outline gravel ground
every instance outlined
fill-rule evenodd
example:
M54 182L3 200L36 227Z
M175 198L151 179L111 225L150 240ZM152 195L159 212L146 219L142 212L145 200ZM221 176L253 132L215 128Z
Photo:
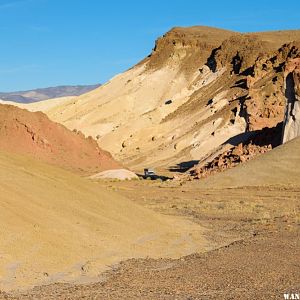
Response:
M211 250L205 253L192 255L175 260L167 259L133 259L122 262L110 271L102 274L100 282L81 285L60 283L37 287L29 291L0 294L0 298L17 300L30 299L216 299L284 299L284 293L300 293L300 219L299 215L300 201L300 187L287 188L275 187L199 190L194 188L137 182L113 182L106 187L116 190L144 206L166 214L185 216L207 228L207 236L211 241Z
M242 241L236 242L228 246L203 254L196 254L176 260L162 259L158 260L148 259L141 260L135 259L126 261L120 264L119 268L106 273L107 280L101 283L82 285L57 284L36 288L26 293L9 296L4 299L250 299L283 299L284 292L300 292L300 266L299 231L293 230L259 236Z

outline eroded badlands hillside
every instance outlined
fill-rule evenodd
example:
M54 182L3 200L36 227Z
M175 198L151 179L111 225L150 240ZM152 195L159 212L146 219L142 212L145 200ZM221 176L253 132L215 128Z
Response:
M264 152L281 143L282 124L287 103L286 86L286 65L292 60L299 57L299 49L300 31L285 31L243 34L207 27L191 27L189 28L174 28L156 41L155 47L149 56L138 64L124 73L117 76L99 88L82 96L55 100L50 100L26 106L30 110L42 110L52 119L63 124L71 129L79 129L86 135L90 135L97 139L100 146L112 153L115 158L138 171L145 166L182 167L198 161L203 165L240 143L248 145L250 141L254 141L260 135L257 153ZM265 127L271 129L266 131L260 131Z
M96 142L91 137L85 138L83 134L77 131L73 132L61 125L52 121L42 112L30 112L24 109L9 105L0 105L0 151L5 151L11 153L24 154L36 159L46 162L78 172L87 174L109 169L119 168L119 164L113 159L109 153L99 148Z

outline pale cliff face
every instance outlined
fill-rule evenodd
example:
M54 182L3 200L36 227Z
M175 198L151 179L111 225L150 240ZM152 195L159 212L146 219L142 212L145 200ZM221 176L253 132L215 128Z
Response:
M284 143L299 136L300 136L300 58L296 58L289 61L286 67L285 72L285 95L287 99L287 104L284 123L283 142Z

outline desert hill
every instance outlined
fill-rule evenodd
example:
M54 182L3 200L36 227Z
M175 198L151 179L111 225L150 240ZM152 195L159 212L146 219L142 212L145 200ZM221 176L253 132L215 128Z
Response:
M44 284L52 282L74 281L83 282L98 278L101 271L123 259L134 257L179 257L205 248L205 240L201 238L202 227L184 220L160 215L138 205L121 196L71 172L19 155L8 154L0 151L0 187L1 193L0 200L0 247L1 251L0 268L0 290L27 287L33 284Z
M22 103L30 103L49 99L62 97L73 96L77 96L88 92L100 86L99 84L97 85L88 85L66 86L62 86L43 88L31 90L24 91L10 92L0 92L0 99L7 101L12 101Z
M63 124L69 128L81 130L86 136L90 135L98 140L98 144L127 166L139 171L146 166L169 168L197 162L204 163L212 160L218 155L260 133L263 128L274 128L282 126L286 104L286 97L284 89L286 77L284 72L288 61L299 57L300 30L290 31L264 32L243 34L214 28L197 26L188 28L174 28L157 40L154 49L150 55L131 69L114 77L107 83L95 90L78 97L44 101L26 106L30 110L42 110L53 120ZM273 141L269 140L264 146L273 145Z
M0 104L0 150L4 150L11 153L25 154L36 159L69 169L77 172L91 174L95 172L119 167L119 165L112 157L109 153L99 148L95 140L91 138L85 138L83 134L79 132L73 132L61 125L49 120L47 116L41 112L32 112L13 106Z

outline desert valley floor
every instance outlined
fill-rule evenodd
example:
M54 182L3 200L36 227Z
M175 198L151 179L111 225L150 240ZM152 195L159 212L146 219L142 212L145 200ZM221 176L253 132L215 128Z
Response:
M205 236L208 242L206 252L194 254L177 259L131 259L112 266L110 270L100 274L98 281L88 284L55 284L38 287L28 291L2 295L2 299L131 299L135 298L146 299L215 299L219 297L223 299L281 299L284 292L299 290L300 286L299 245L299 208L300 186L274 186L204 189L195 189L191 192L188 186L170 186L166 184L127 182L120 183L112 182L104 185L108 189L118 190L122 194L132 197L137 203L163 213L188 218L205 228Z
M288 144L244 165L228 171L226 176L219 174L203 182L194 181L182 183L174 181L168 182L142 180L124 181L95 181L94 184L107 191L113 191L152 211L175 218L189 220L202 227L205 247L200 251L177 259L159 258L129 259L112 265L89 283L78 284L66 283L55 283L23 291L1 294L3 299L174 299L236 299L282 299L283 293L299 290L300 286L299 220L300 198L300 186L297 178L284 178L291 165L299 163L300 140L296 139ZM242 177L246 172L255 172L260 184ZM278 169L278 173L265 177L265 173L272 169ZM286 164L273 158L279 154ZM290 176L300 175L296 169ZM291 184L285 184L284 179L288 180Z

